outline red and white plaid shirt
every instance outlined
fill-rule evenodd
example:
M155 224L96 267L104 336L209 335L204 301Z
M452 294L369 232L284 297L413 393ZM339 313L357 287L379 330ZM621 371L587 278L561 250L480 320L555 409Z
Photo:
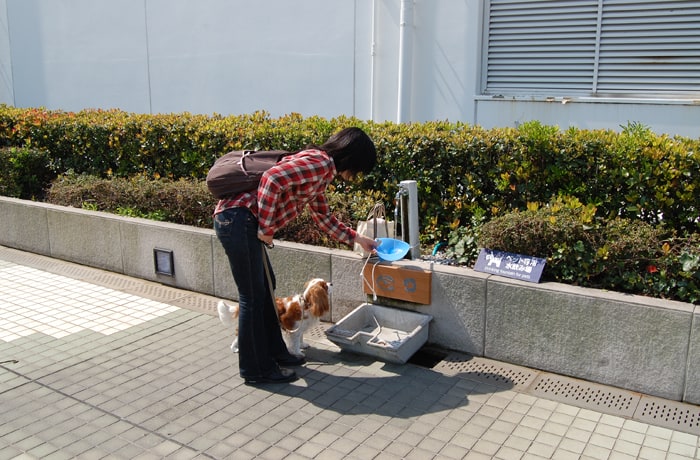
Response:
M285 157L276 165L264 173L256 193L252 192L244 192L230 198L220 200L217 205L214 214L236 207L247 207L258 218L259 232L269 237L292 220L308 205L312 218L322 231L340 242L350 245L354 242L356 232L338 220L331 212L325 196L326 189L337 174L334 162L325 152L318 150L307 150Z

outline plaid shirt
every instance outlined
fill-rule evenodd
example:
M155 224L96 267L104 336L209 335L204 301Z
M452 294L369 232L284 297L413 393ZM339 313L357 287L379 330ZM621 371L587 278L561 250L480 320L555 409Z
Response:
M247 207L258 219L259 233L270 236L296 217L308 205L312 218L322 231L337 240L349 245L353 244L356 234L354 230L340 222L331 212L325 196L325 190L337 173L334 162L325 152L318 150L307 150L283 158L277 165L264 172L257 192L245 192L230 198L219 200L214 215L232 207Z

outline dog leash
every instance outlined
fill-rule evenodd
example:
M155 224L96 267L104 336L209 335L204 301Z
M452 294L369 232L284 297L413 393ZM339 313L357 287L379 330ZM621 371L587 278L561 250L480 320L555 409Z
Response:
M292 330L287 329L283 324L280 318L279 313L277 309L273 285L269 265L269 258L266 250L266 246L273 248L274 244L269 245L269 246L265 243L261 244L263 258L263 262L266 275L273 308L277 317L280 328L289 333L293 333L299 330L299 328ZM300 304L303 310L304 304L303 306L304 301L302 296L300 299Z

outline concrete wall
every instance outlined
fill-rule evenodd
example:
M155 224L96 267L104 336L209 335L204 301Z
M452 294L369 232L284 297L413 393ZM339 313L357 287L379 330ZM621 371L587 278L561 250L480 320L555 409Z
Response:
M164 113L179 112L237 114L266 110L276 117L293 112L308 116L352 115L364 120L410 122L438 120L462 121L487 128L509 126L532 120L562 127L619 129L628 122L639 122L661 133L700 137L700 105L691 100L569 97L565 105L559 96L549 103L547 95L506 99L482 95L485 2L478 0L356 0L352 1L218 0L0 0L0 102L19 107L42 107L74 111L90 108L116 108L137 113ZM401 5L410 5L405 27L401 24ZM399 39L402 29L405 33L404 49Z
M430 305L419 305L381 298L377 303L433 315L429 343L450 349L619 387L665 398L700 404L700 307L689 304L549 283L533 284L485 274L468 269L437 265L420 261L400 261L397 266L416 266L432 273L432 296ZM213 231L9 198L0 197L0 245L16 248L220 297L236 299L236 293L227 260ZM333 308L328 320L337 321L368 298L363 292L361 274L366 260L350 251L334 250L278 241L275 248L269 251L278 281L277 294L284 295L297 292L309 277L323 277L333 282ZM175 277L154 273L153 248L169 249L174 252Z

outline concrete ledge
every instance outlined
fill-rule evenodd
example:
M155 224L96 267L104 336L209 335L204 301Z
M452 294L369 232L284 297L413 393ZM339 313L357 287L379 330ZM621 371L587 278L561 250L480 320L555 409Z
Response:
M675 302L566 286L541 286L515 282L503 282L495 280L488 281L485 355L491 358L572 376L586 376L587 379L679 401L683 398L686 370L678 364L688 362L688 340L694 305Z
M0 196L0 243L19 249L28 251L47 256L51 255L47 212L56 208L51 205L8 198Z
M700 307L689 304L550 283L531 284L464 269L417 261L401 261L394 264L416 266L432 272L432 302L427 306L380 298L376 303L433 315L429 343L450 349L619 387L665 398L700 404ZM237 299L237 293L223 249L211 230L0 197L0 245L7 246L224 298ZM366 260L350 251L334 250L278 241L269 253L277 276L277 294L284 295L299 292L308 278L321 276L333 282L333 308L327 320L337 321L369 298L363 293L361 273ZM175 275L171 277L154 273L153 249L157 248L173 250Z
M122 256L122 248L124 243L121 237L120 226L120 220L104 213L95 213L78 209L56 207L47 210L47 221L50 251L50 256L120 273L125 273Z
M700 306L696 306L694 310L690 334L688 356L686 368L687 375L685 381L685 389L682 400L696 404L700 404Z

